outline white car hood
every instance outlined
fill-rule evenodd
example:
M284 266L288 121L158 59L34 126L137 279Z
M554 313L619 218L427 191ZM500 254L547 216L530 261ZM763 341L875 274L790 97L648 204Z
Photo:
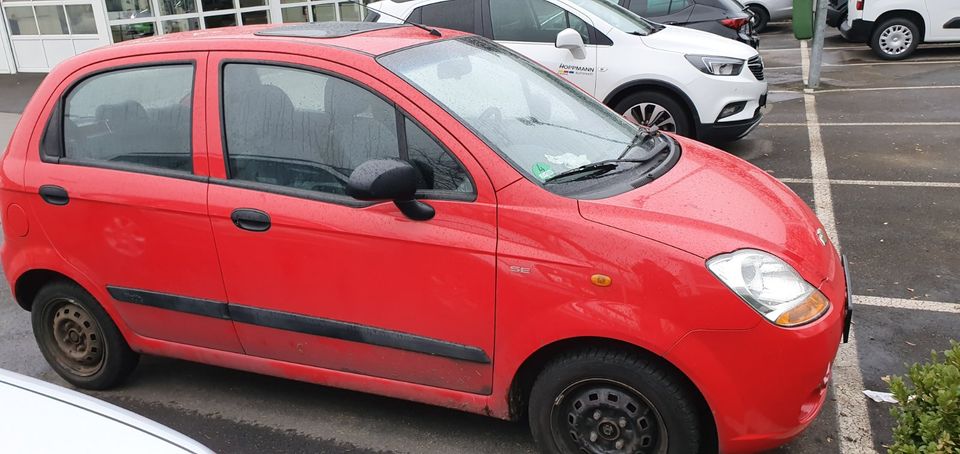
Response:
M756 50L745 44L707 32L681 27L666 25L664 29L641 38L644 44L654 49L691 55L706 55L739 58L746 60L758 54Z

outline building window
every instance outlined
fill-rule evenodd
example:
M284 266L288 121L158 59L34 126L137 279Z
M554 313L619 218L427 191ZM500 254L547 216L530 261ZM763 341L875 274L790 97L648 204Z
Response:
M364 15L363 6L347 1L315 0L279 0L281 4L282 22L314 22L337 21L361 21Z
M11 35L19 36L24 35L74 35L97 34L96 24L92 5L57 5L43 4L32 6L25 2L19 2L18 6L3 6L6 14ZM19 6L25 4L29 6Z

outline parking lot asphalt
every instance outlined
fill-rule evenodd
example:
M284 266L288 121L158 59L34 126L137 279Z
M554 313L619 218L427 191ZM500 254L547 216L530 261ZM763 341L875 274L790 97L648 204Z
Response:
M721 146L781 179L815 210L849 259L854 285L856 311L853 342L843 347L834 368L834 383L823 411L806 432L778 452L795 453L882 452L891 439L890 405L867 401L863 389L886 391L883 376L904 373L907 364L928 359L930 351L947 349L949 338L960 338L960 185L960 47L923 46L912 60L891 63L878 61L866 46L846 43L832 30L827 38L821 90L805 93L803 56L807 51L792 37L789 24L771 24L771 31L762 35L761 51L767 66L771 107L760 127L744 140ZM526 426L424 405L161 358L145 358L128 384L120 389L91 394L171 426L218 451L235 453L288 452L481 452L514 453L534 452ZM13 303L8 288L0 291L0 367L64 385L43 360L31 335L29 315ZM0 76L0 143L4 144L20 112L42 75ZM759 392L777 392L775 383Z

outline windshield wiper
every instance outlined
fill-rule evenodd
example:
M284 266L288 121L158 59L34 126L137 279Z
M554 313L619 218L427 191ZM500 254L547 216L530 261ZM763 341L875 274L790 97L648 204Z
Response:
M624 163L640 163L644 162L643 160L631 159L621 159L619 158L600 161L588 164L569 170L560 173L546 179L543 184L553 183L560 179L584 173L583 177L566 180L566 182L570 182L579 181L588 178L606 174L617 168Z

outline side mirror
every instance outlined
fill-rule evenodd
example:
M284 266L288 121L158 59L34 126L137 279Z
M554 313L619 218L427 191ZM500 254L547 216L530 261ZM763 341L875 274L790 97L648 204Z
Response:
M414 220L423 221L432 219L436 213L433 207L415 199L418 177L417 170L408 162L397 159L381 159L364 162L352 172L347 187L347 194L356 199L367 201L379 201L392 200L404 215Z
M578 50L582 51L585 46L583 39L579 32L571 28L567 28L559 32L557 36L555 46L562 49L567 49L574 52Z

